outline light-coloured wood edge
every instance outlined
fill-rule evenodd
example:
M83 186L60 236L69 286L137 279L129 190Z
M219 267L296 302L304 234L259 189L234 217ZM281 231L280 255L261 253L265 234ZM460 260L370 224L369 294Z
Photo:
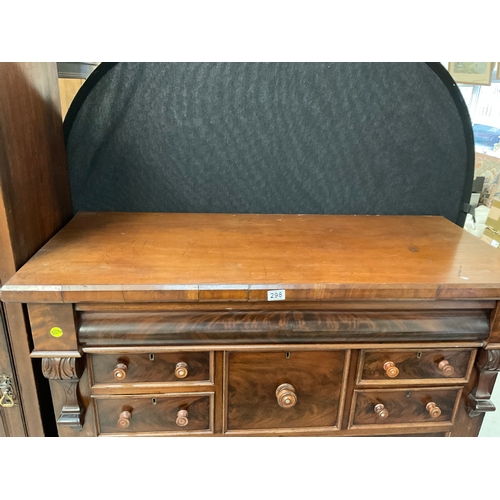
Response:
M199 384L191 382L192 383L185 383L179 386L171 385L164 383L156 383L120 384L116 386L109 384L96 384L91 387L91 395L120 395L128 396L142 394L150 395L158 392L159 391L167 391L172 394L181 394L190 391L190 393L195 394L210 392L215 390L215 384L207 383L201 383Z
M490 335L486 342L490 343L500 343L500 301L497 303L490 316Z
M224 434L227 432L228 426L228 414L229 396L228 392L229 380L228 368L229 364L229 351L222 352L223 360L223 397L222 395L223 403L222 433Z
M446 426L446 430L450 430L450 428L453 424L451 419L446 421L441 421L440 423L428 422L420 422L419 427L428 431L433 428L433 432L441 432L435 429L442 429L444 424ZM371 430L378 430L385 429L385 424L365 424L361 425L360 424L356 425L351 425L348 430L358 430L362 429ZM408 429L408 425L412 425L412 432L413 430L413 426L415 422L407 422L405 423L395 424L391 424L391 429Z
M238 345L228 344L184 345L160 346L145 347L141 346L93 347L83 347L82 352L90 354L130 354L135 353L139 354L171 352L221 351L263 351L267 352L274 351L306 351L329 350L366 349L400 349L403 347L408 349L469 348L477 348L483 346L483 342L451 342L421 343L412 342L406 344L390 342L392 343L358 343L306 344L244 344Z
M458 410L461 398L464 388L462 387L457 394L452 414L451 420L452 424L454 424L456 415Z
M468 382L471 376L474 365L474 363L476 359L477 353L477 349L471 351L471 354L469 359L469 363L467 368L465 378L467 379L467 383Z
M379 387L383 389L391 387L405 386L406 387L410 384L413 386L431 386L435 389L435 386L451 386L463 383L464 384L468 383L469 378L452 378L434 379L426 378L424 379L410 379L388 380L363 380L356 384L358 387Z
M223 430L225 398L224 393L224 367L225 369L224 359L225 353L221 352L214 352L215 373L214 376L215 388L214 392L215 404L215 420L214 433L221 435Z
M424 387L412 388L414 387L406 387L402 388L396 387L394 388L374 388L360 389L356 388L354 392L364 393L381 392L409 392L407 391L416 392L420 392L428 389ZM449 391L454 390L462 390L464 387L455 385L456 386L444 387L443 386L443 390ZM439 390L440 388L433 387L428 390Z
M351 362L351 351L350 349L346 351L345 356L343 372L341 389L339 395L339 404L337 414L337 418L335 428L341 429L344 415L345 403L347 392L349 369Z
M115 438L134 437L152 437L150 438L159 437L209 437L216 436L212 430L200 430L198 431L176 431L154 432L141 432L119 433L99 433L98 437L106 438L110 438L117 437Z
M30 355L31 358L82 358L82 353L78 351L41 351L33 350Z
M194 303L154 303L150 302L138 303L115 303L109 304L92 302L75 304L75 310L92 312L107 311L133 311L140 312L190 310L203 311L218 310L262 310L260 309L281 310L290 308L297 309L303 309L332 311L337 310L341 311L352 310L360 311L377 310L391 311L412 310L464 310L473 309L492 310L495 306L496 302L492 300L455 301L439 300L410 299L394 301L389 299L385 300L362 301L345 299L341 301L333 302L328 301L318 302L311 301L305 302L288 302L284 304L280 301L239 303L237 305L233 303L222 304L218 302L213 303L207 302L202 304Z
M423 299L432 300L461 299L465 300L472 299L498 300L500 296L500 288L499 284L471 283L460 283L447 285L437 284L401 283L388 285L384 284L346 284L326 283L321 285L313 284L270 284L166 285L46 285L12 285L7 283L0 289L0 299L5 302L44 303L67 303L103 301L108 302L185 302L209 300L212 295L217 300L226 300L246 302L259 301L267 302L267 291L276 290L286 290L286 299L280 303L300 301L332 301L340 299ZM202 294L200 300L200 287L203 287Z
M212 350L209 354L209 380L213 385L215 382L215 354Z
M317 436L322 437L330 436L347 437L363 436L370 437L375 437L375 435L382 437L389 437L393 434L400 434L411 435L423 433L429 433L429 426L413 426L409 429L407 423L405 428L403 428L404 432L401 432L402 428L393 426L387 426L383 429L374 429L376 434L370 429L341 430L331 427L298 428L294 429L285 428L246 430L234 430L226 431L224 435L228 437L255 437L278 436L308 436L313 437ZM430 432L441 433L450 432L450 424L445 423L442 425L436 425Z
M362 381L362 373L364 365L365 353L365 349L362 349L359 354L358 359L358 361L356 369L356 373L355 384L359 386Z
M485 350L500 350L500 343L490 343L485 346L484 347Z
M134 399L148 399L152 397L167 398L187 397L191 396L195 397L206 396L210 396L214 394L212 391L198 392L187 392L185 391L177 393L168 392L168 393L158 391L150 394L137 394L133 395ZM91 394L90 397L97 399L124 399L131 394Z

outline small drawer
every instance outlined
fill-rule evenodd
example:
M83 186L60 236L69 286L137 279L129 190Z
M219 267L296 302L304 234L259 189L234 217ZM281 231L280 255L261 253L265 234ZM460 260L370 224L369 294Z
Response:
M357 375L357 385L408 385L409 380L413 384L427 385L449 383L449 384L466 383L473 365L476 349L394 349L390 350L362 350L360 357Z
M199 394L167 394L123 396L94 396L100 434L116 434L127 433L172 434L198 432L211 432L212 428L213 400L213 393L201 393Z
M228 373L226 392L227 418L227 431L256 430L295 430L299 428L338 428L338 423L341 413L341 397L345 376L347 351L333 351L251 352L229 352L227 361Z
M462 388L461 387L449 388L379 389L355 390L354 394L353 409L350 420L350 427L373 426L371 427L396 426L411 424L431 425L442 424L452 424Z
M211 352L179 352L157 353L152 352L141 354L95 354L90 356L91 370L94 384L102 384L109 385L133 383L135 384L201 382L211 380Z

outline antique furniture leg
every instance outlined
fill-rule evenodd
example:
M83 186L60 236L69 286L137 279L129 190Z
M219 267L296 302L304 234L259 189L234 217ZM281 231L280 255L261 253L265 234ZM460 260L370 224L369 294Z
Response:
M476 389L468 396L469 416L474 417L486 412L495 411L495 407L490 398L497 375L500 370L500 350L480 350L476 364L479 370L479 379Z
M83 426L84 408L80 401L78 389L78 385L83 371L83 364L81 358L42 358L42 371L44 376L50 380L55 380L63 387L66 395L66 399L57 422L60 425L67 426L76 431L80 431Z

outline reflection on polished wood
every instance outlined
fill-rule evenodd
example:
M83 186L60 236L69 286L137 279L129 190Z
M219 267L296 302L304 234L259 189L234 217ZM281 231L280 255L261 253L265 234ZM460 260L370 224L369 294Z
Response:
M1 290L7 299L27 301L32 323L35 349L31 356L68 360L46 372L63 375L79 355L86 364L82 376L69 380L81 395L82 435L147 436L418 435L472 436L479 433L483 412L493 410L490 398L498 367L498 344L491 343L498 333L500 274L498 252L442 219L431 217L270 216L219 214L80 214ZM65 393L52 383L54 408L78 409ZM487 271L470 256L484 248L492 266ZM267 291L284 290L284 300L267 302ZM78 435L69 428L59 425L61 435Z
M429 217L220 214L80 213L33 259L3 287L2 298L8 301L17 300L21 292L25 301L78 302L84 300L123 302L160 301L198 301L203 290L224 290L224 300L231 300L232 290L236 301L267 300L267 289L286 289L286 300L376 299L413 299L490 298L500 296L500 264L497 251L442 217ZM479 250L482 259L475 258ZM85 244L80 243L84 233Z

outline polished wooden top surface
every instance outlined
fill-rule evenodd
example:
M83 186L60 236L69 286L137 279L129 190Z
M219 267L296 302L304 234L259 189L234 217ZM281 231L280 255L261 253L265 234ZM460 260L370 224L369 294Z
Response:
M494 248L441 217L210 214L156 213L80 213L33 257L2 289L2 300L29 302L128 301L267 300L267 289L286 289L286 300L327 300L341 298L500 298L500 250Z

